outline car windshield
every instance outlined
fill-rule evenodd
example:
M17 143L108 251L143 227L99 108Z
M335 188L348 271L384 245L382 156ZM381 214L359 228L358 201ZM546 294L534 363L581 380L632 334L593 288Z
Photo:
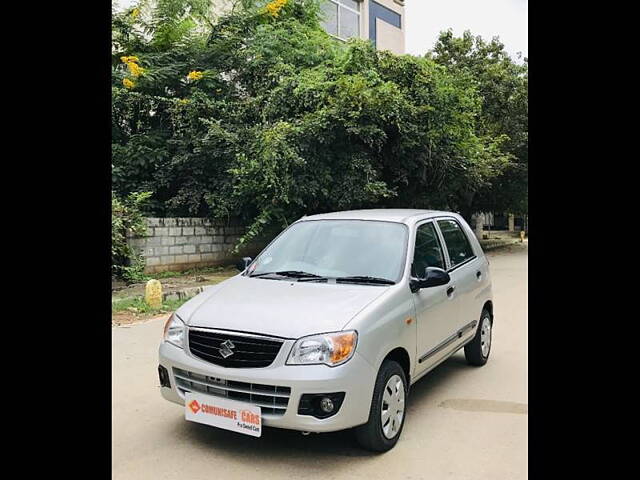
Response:
M250 268L249 274L253 276L275 272L287 272L294 275L307 274L331 278L354 277L371 277L390 280L395 283L400 280L404 265L408 229L404 224L380 221L344 220L314 220L300 222L293 225L277 238L256 260Z

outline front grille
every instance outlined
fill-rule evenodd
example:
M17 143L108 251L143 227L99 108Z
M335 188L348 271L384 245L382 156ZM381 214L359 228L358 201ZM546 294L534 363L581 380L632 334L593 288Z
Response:
M260 336L247 336L219 331L210 331L189 329L189 347L192 354L201 359L213 364L228 368L260 368L269 366L275 359L284 341ZM220 350L225 348L221 345L229 340L234 346L228 350L233 353L226 358L221 354Z
M290 387L266 385L242 382L207 376L179 369L173 368L176 386L183 395L188 392L199 392L218 397L227 398L252 404L261 407L262 414L281 416L285 414L291 392Z

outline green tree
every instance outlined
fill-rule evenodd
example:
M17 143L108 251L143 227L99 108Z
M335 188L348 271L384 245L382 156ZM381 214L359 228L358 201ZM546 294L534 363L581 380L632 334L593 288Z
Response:
M135 190L153 191L152 210L159 215L205 215L240 218L250 225L245 242L271 226L279 228L305 214L354 208L385 207L446 208L459 211L467 206L466 193L482 191L509 166L511 155L504 145L509 139L503 133L479 126L484 99L472 77L430 59L378 51L368 42L357 40L342 43L329 36L319 25L317 0L296 0L265 2L239 1L231 12L216 18L212 12L198 9L199 2L165 0L165 10L148 9L146 15L124 12L114 20L113 75L113 185L120 196Z
M485 184L483 188L468 194L465 209L467 216L477 211L506 211L525 214L528 210L528 61L525 57L521 63L514 61L505 50L497 37L488 42L466 30L461 37L455 37L450 30L441 33L435 46L428 56L457 76L467 76L475 85L481 100L481 113L476 123L478 135L488 135L494 138L502 137L501 151L510 156L512 160L502 173Z
M119 199L112 191L112 236L111 240L112 256L112 275L130 281L136 281L143 278L144 263L139 253L131 247L127 241L128 235L145 236L147 226L142 213L142 209L151 195L151 192L133 192L124 199Z

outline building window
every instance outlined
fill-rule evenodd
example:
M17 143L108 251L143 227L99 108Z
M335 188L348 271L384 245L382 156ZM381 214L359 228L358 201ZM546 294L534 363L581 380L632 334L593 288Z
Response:
M321 6L322 13L324 18L321 22L326 31L330 34L344 40L355 37L360 37L360 2L353 0L325 0Z
M399 29L402 29L402 19L400 14L372 0L369 5L369 39L377 46L377 28L376 20L379 19Z

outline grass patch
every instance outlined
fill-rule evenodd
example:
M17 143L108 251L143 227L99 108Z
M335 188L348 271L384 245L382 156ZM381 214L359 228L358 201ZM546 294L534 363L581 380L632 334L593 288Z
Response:
M152 279L161 280L169 278L176 278L203 275L219 274L222 276L227 276L231 277L239 272L233 265L223 266L197 267L183 271L171 271L159 272L151 274L142 274L133 281L127 281L126 285L139 284L143 284Z
M127 299L115 302L112 303L112 313L117 313L128 312L136 314L157 314L173 312L191 298L188 298L165 300L160 308L158 309L151 308L143 299L139 298Z

